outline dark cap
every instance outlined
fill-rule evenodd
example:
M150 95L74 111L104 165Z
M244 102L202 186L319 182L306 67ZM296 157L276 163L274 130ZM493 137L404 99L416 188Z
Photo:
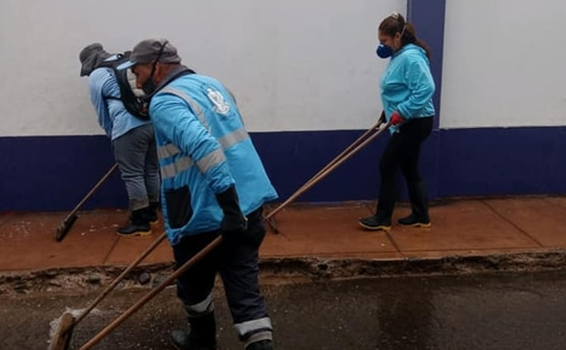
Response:
M103 60L111 56L108 52L104 50L103 46L99 43L93 43L83 48L79 54L79 58L81 65L80 76L85 76L89 75L93 70L97 68L98 64Z
M117 68L121 70L125 69L137 64L146 64L157 60L159 63L181 63L181 58L177 53L177 49L165 39L147 39L140 42L134 47L129 61L122 64Z

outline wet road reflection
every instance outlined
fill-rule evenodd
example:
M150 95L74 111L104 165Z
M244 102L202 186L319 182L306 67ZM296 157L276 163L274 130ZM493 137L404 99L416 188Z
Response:
M487 275L365 279L334 282L282 285L265 285L264 289L275 330L276 345L278 350L327 349L388 350L453 349L510 350L522 349L561 350L566 348L566 271L553 273L495 274ZM49 321L61 315L67 305L72 308L82 308L97 295L51 294L0 296L0 349L47 349ZM102 341L95 349L172 349L168 343L168 333L173 329L183 325L185 317L172 289L168 289ZM101 312L90 316L76 328L73 334L73 349L82 344L144 294L145 290L129 290L111 294L100 307ZM224 299L218 296L216 304L221 350L241 349L232 326Z

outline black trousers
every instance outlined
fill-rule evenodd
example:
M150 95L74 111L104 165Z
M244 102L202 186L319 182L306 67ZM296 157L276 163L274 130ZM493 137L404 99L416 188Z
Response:
M224 287L227 300L233 320L236 325L244 322L266 318L267 314L263 297L260 292L258 277L258 251L265 234L265 229L262 217L262 210L259 209L248 215L248 227L246 231L236 232L229 236L224 236L222 244L194 265L182 276L177 281L177 294L191 316L198 317L212 310L212 302L211 298L216 274L220 274ZM173 249L177 267L179 267L212 241L219 235L219 231L214 231L183 238Z
M398 169L401 169L406 181L410 193L414 193L422 180L418 167L421 144L425 141L432 131L433 117L411 119L401 126L399 130L392 135L382 155L380 162L380 174L381 178L377 211L376 216L382 219L390 219L397 200L397 191L396 176Z

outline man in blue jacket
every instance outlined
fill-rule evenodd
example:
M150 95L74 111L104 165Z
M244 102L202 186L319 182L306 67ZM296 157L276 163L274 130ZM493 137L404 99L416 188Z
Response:
M131 68L137 79L137 86L151 97L149 112L155 128L162 179L163 217L169 240L173 248L176 263L179 267L219 235L223 237L222 244L177 280L178 294L188 315L190 331L173 331L171 337L173 344L180 349L199 350L216 349L216 327L212 294L216 272L220 273L236 330L246 350L272 350L272 327L258 283L258 250L265 234L262 216L262 204L278 197L272 186L250 137L244 127L243 121L233 96L221 83L210 77L198 74L182 65L175 47L163 39L148 39L137 44L132 51L131 60L118 69Z
M98 116L98 122L112 142L113 152L127 190L129 200L130 220L125 226L118 228L117 233L124 236L151 235L150 222L157 222L157 210L159 203L159 176L158 163L153 128L150 121L137 118L128 112L121 100L120 90L116 77L112 68L108 67L109 62L117 59L117 55L108 54L101 44L95 43L87 46L80 52L79 57L81 64L80 76L88 76L91 101Z

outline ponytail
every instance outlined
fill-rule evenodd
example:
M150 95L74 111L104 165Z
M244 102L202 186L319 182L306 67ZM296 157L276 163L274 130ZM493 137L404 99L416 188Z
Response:
M405 25L405 29L401 39L402 46L405 46L407 44L412 44L416 45L420 47L425 51L426 55L429 60L431 59L431 51L428 45L423 40L416 38L416 32L415 28L413 24L408 21Z

